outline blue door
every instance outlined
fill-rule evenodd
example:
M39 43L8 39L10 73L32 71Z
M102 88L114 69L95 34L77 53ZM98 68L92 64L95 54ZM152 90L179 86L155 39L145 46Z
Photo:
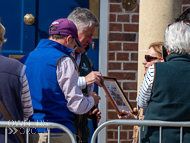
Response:
M43 38L48 38L48 30L51 23L55 20L61 18L66 18L74 8L78 7L89 8L89 4L95 1L93 0L5 0L1 2L1 6L0 11L1 23L5 26L6 30L5 38L7 38L7 42L3 44L2 50L1 51L4 56L10 57L18 59L24 55L28 54L30 52L35 48L39 41ZM87 54L93 63L93 69L98 71L98 52L99 52L98 48L99 42L98 38L94 39L93 38L94 46L92 50L92 46ZM35 22L31 25L27 25L24 21L24 17L28 14L34 17ZM92 132L93 130L92 125L90 125ZM97 92L97 87L95 88L96 92Z

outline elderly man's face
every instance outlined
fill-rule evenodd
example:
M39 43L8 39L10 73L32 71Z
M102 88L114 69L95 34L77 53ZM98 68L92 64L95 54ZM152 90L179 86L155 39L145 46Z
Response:
M78 38L80 42L81 42L84 47L84 48L88 45L91 44L92 44L92 36L94 35L95 31L95 26L93 25L89 27L82 31L84 32L81 34L78 32ZM78 53L84 52L85 49L82 48L83 47L78 47L75 51Z

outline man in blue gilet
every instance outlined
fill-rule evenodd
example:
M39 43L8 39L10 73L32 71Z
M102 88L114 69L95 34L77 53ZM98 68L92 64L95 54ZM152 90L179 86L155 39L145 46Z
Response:
M78 79L77 66L75 66L75 63L70 56L70 53L78 47L78 46L83 47L78 38L77 29L73 22L67 19L62 18L55 21L50 25L49 32L49 39L42 39L38 45L35 50L30 53L25 63L27 67L26 74L28 78L34 110L34 114L31 120L38 122L55 122L64 125L74 133L73 122L75 118L74 114L82 114L86 113L95 105L99 102L100 98L95 92L91 93L89 97L84 97L80 89L77 84ZM50 138L51 142L62 143L69 143L71 142L68 136L62 131L58 129L51 129L51 136ZM47 142L47 134L48 134L46 129L38 128L37 130L38 134L33 134L30 138L30 142Z

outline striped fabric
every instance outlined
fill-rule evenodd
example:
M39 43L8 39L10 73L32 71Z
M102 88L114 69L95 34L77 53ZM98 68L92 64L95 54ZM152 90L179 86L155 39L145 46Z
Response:
M67 104L68 109L72 112L76 114L83 114L88 112L94 105L94 101L93 97L84 97L80 89L77 84L78 84L78 73L76 72L75 67L72 60L68 57L63 57L60 61L59 59L57 70L57 77L59 85L63 92L68 103Z
M22 89L21 100L23 108L24 118L25 121L28 120L29 116L31 116L33 113L33 108L32 104L31 97L28 84L28 81L25 74L24 74L23 78Z
M139 93L136 100L139 107L145 109L147 109L149 100L150 100L151 95L152 87L154 76L154 64L150 66L145 76L141 85Z

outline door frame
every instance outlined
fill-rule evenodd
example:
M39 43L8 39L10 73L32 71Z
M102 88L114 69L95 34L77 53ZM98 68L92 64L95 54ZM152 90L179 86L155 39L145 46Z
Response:
M108 0L100 0L100 22L99 39L99 70L103 76L107 76L108 66L107 68L108 60L108 36L109 24L108 26L109 16L108 10L109 5ZM101 119L99 124L97 125L100 125L105 122L107 121L107 104L106 95L103 89L99 87L98 94L99 96L100 94L101 98L99 105L99 108L101 112ZM99 132L98 139L98 143L106 142L107 137L106 132L106 128L104 128L103 130L102 128L101 135Z

